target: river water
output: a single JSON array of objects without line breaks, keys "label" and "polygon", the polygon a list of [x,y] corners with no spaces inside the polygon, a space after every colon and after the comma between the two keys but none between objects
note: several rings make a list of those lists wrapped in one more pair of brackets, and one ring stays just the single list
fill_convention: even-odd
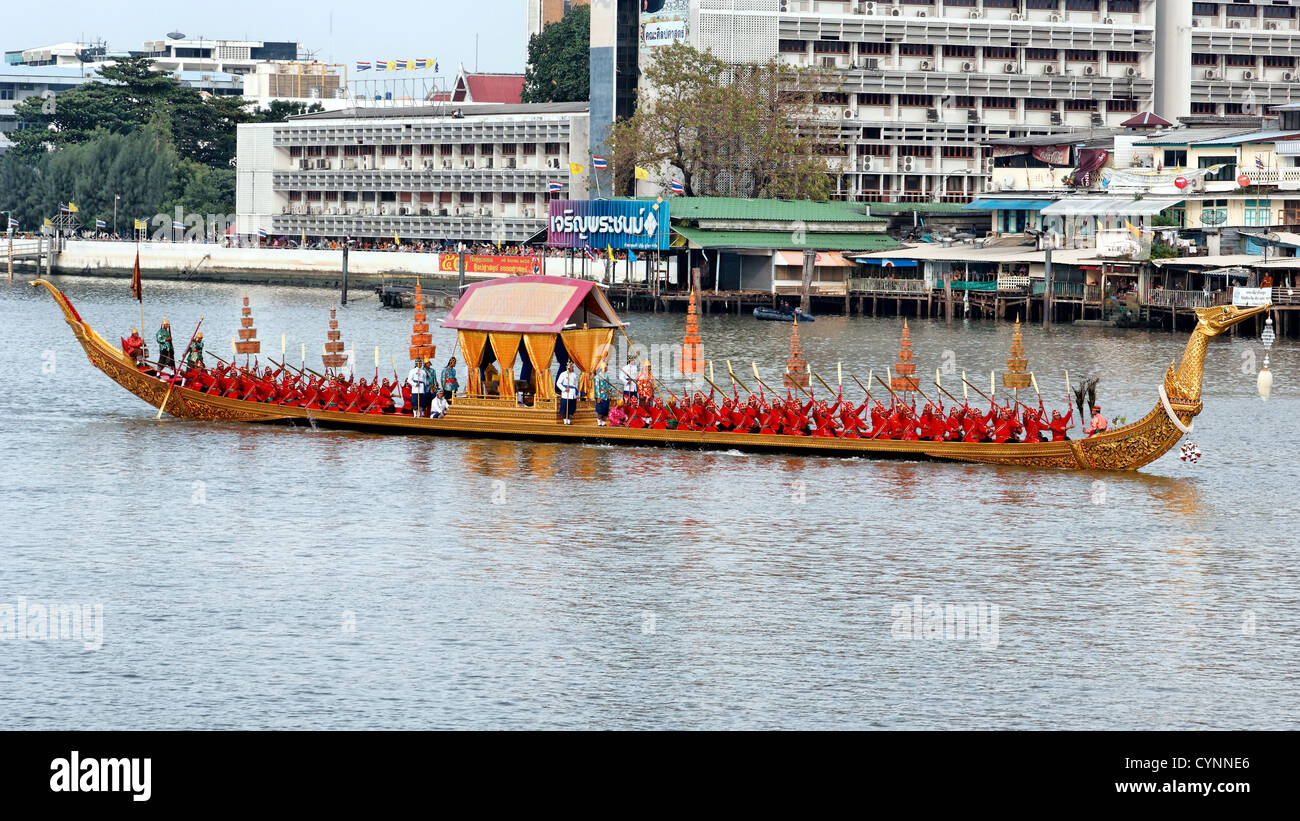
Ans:
[{"label": "river water", "polygon": [[[1300,484],[1296,346],[1282,341],[1273,351],[1274,397],[1262,403],[1250,367],[1258,339],[1216,339],[1206,363],[1204,409],[1193,435],[1205,456],[1195,465],[1169,455],[1137,474],[1096,474],[940,464],[370,435],[164,420],[90,366],[48,295],[18,282],[0,285],[0,393],[3,518],[0,539],[0,728],[1296,728],[1300,623],[1295,555],[1300,520],[1292,494]],[[1099,397],[1111,417],[1137,418],[1151,408],[1163,369],[1180,354],[1185,334],[1027,327],[1024,345],[1047,400],[1063,407],[1064,377],[1100,376]],[[201,315],[210,350],[226,356],[246,290],[265,350],[278,353],[283,332],[293,361],[305,342],[316,365],[335,294],[326,290],[146,282],[146,330],[170,317],[181,347]],[[901,321],[828,317],[799,329],[810,365],[831,382],[838,362],[861,379],[895,361]],[[978,385],[1008,357],[1010,324],[919,321],[910,325],[919,373],[965,368]],[[707,357],[779,377],[791,326],[711,315],[700,322]],[[386,309],[362,292],[338,315],[364,373],[406,350],[411,312]],[[125,279],[57,278],[86,320],[110,340],[139,322]],[[85,605],[79,633],[49,641],[15,622],[61,604]],[[638,344],[680,345],[683,315],[628,316]],[[969,630],[934,618],[970,604]],[[437,330],[439,365],[452,352],[453,334]]]}]

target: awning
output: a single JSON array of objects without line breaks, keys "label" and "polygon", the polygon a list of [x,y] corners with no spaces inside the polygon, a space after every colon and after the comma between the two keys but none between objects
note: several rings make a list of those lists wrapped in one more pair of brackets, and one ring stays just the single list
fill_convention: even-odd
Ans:
[{"label": "awning", "polygon": [[1113,197],[1090,198],[1072,197],[1055,202],[1042,209],[1041,216],[1101,216],[1110,215],[1133,216],[1148,216],[1155,215],[1182,202],[1177,199],[1148,199],[1137,200]]},{"label": "awning", "polygon": [[[751,249],[765,251],[776,249],[794,250],[793,234],[789,231],[777,232],[730,230],[710,230],[674,225],[673,233],[686,239],[688,248],[709,250],[722,249]],[[798,245],[826,251],[884,251],[899,248],[899,243],[883,232],[855,233],[818,233],[808,232]]]},{"label": "awning", "polygon": [[914,268],[918,266],[917,260],[911,259],[887,258],[873,257],[858,257],[857,260],[863,264],[874,265],[878,265],[883,267]]},{"label": "awning", "polygon": [[593,282],[562,277],[529,275],[475,283],[469,286],[441,326],[453,329],[526,333],[558,333],[575,319],[592,327],[607,327],[621,324],[616,313]]},{"label": "awning", "polygon": [[1053,200],[1027,200],[1005,199],[977,199],[964,207],[968,210],[1040,210],[1053,205]]},{"label": "awning", "polygon": [[[819,267],[854,267],[854,263],[847,260],[838,252],[817,252],[814,266]],[[803,266],[803,251],[777,251],[776,264],[784,266]]]}]

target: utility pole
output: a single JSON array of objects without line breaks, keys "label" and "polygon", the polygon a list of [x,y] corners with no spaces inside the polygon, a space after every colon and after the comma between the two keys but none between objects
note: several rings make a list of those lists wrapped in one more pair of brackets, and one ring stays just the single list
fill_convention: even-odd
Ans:
[{"label": "utility pole", "polygon": [[1051,322],[1051,315],[1053,287],[1052,249],[1049,237],[1049,243],[1045,251],[1043,307],[1042,322],[1044,329],[1050,328]]},{"label": "utility pole", "polygon": [[817,252],[812,249],[804,249],[803,254],[803,266],[802,271],[800,309],[806,313],[810,312],[810,292]]},{"label": "utility pole", "polygon": [[120,195],[116,194],[114,196],[113,234],[116,238],[117,232],[117,221],[118,203],[120,199]]},{"label": "utility pole", "polygon": [[348,292],[348,275],[349,253],[350,238],[345,237],[343,249],[341,276],[341,305],[346,307]]}]

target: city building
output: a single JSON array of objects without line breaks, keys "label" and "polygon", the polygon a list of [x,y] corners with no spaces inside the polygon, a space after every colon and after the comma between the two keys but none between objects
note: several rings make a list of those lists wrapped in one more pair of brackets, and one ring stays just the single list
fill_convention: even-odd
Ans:
[{"label": "city building", "polygon": [[93,79],[93,73],[89,76],[79,68],[49,65],[35,66],[11,64],[0,67],[0,151],[4,150],[10,143],[6,135],[25,125],[12,119],[17,104],[30,97],[49,97]]},{"label": "city building", "polygon": [[368,107],[298,116],[285,122],[238,126],[236,211],[238,233],[252,237],[265,230],[269,235],[442,241],[521,242],[545,228],[549,199],[584,199],[587,195],[587,175],[570,173],[570,162],[588,164],[588,108],[586,102],[520,105],[476,105],[434,104],[403,108]]},{"label": "city building", "polygon": [[533,36],[540,33],[545,26],[558,21],[573,7],[589,5],[589,0],[527,0],[526,13],[526,34],[529,39]]},{"label": "city building", "polygon": [[521,104],[525,79],[523,74],[468,72],[462,63],[458,68],[456,78],[449,91],[439,91],[428,96],[429,102],[450,102],[476,104],[500,103],[505,104]]},{"label": "city building", "polygon": [[1300,22],[1295,5],[1251,0],[1208,2],[1176,0],[661,0],[652,14],[636,0],[617,0],[592,8],[592,145],[600,146],[613,120],[625,114],[631,101],[626,85],[638,76],[635,67],[656,45],[681,39],[733,62],[759,62],[775,58],[794,65],[823,67],[832,73],[819,114],[837,132],[822,145],[834,178],[834,197],[853,200],[968,202],[991,186],[993,165],[980,147],[998,141],[1070,132],[1086,140],[1091,131],[1118,128],[1137,113],[1150,111],[1170,122],[1186,116],[1235,116],[1257,114],[1274,105],[1300,99]]}]

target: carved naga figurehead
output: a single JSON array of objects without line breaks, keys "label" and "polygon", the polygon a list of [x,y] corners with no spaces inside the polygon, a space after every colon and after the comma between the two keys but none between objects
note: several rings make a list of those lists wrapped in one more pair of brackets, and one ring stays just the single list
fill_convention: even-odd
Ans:
[{"label": "carved naga figurehead", "polygon": [[1197,330],[1206,336],[1213,337],[1221,334],[1233,326],[1249,318],[1269,310],[1272,305],[1266,305],[1250,308],[1241,308],[1232,305],[1228,305],[1194,309],[1198,317]]}]

